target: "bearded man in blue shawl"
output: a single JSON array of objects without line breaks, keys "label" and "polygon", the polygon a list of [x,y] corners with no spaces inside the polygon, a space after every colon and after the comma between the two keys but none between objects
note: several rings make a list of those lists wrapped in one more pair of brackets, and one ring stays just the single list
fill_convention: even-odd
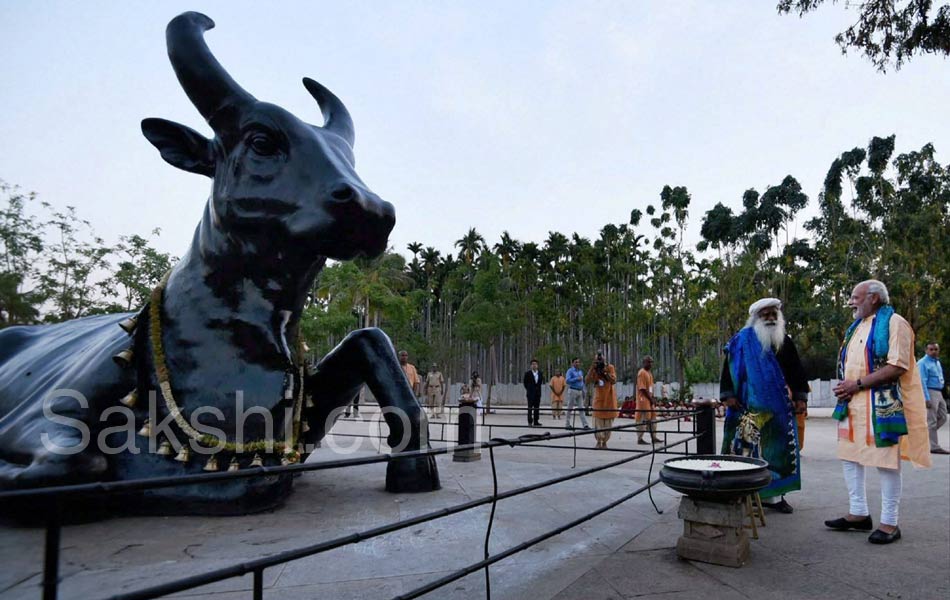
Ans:
[{"label": "bearded man in blue shawl", "polygon": [[775,298],[762,298],[750,306],[748,323],[727,343],[720,385],[720,400],[727,406],[722,453],[762,458],[768,462],[773,481],[760,493],[764,506],[785,513],[792,513],[793,509],[784,498],[785,493],[801,489],[799,445],[799,428],[796,415],[805,411],[809,389],[807,379],[794,343],[785,331],[785,321],[781,311],[781,301]]}]

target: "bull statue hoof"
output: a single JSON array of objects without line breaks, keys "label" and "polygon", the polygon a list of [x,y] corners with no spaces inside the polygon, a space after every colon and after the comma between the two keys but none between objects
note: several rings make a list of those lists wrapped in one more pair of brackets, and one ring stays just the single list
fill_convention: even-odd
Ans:
[{"label": "bull statue hoof", "polygon": [[414,493],[435,491],[441,489],[440,480],[434,456],[428,455],[393,459],[387,464],[386,485],[386,491],[393,493]]}]

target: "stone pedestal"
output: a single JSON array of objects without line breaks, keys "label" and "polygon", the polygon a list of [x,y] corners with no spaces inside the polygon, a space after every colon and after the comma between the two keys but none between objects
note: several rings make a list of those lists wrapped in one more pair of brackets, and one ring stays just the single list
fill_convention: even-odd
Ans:
[{"label": "stone pedestal", "polygon": [[677,554],[681,558],[732,567],[740,567],[749,559],[750,543],[744,527],[745,514],[742,503],[738,500],[726,502],[716,502],[693,499],[684,495],[679,506],[678,515],[684,522],[684,531],[677,543]]},{"label": "stone pedestal", "polygon": [[[477,403],[474,401],[459,401],[459,407],[458,430],[457,442],[459,446],[470,445],[476,443]],[[470,462],[480,460],[481,456],[479,449],[464,449],[462,450],[456,450],[453,454],[453,462]]]}]

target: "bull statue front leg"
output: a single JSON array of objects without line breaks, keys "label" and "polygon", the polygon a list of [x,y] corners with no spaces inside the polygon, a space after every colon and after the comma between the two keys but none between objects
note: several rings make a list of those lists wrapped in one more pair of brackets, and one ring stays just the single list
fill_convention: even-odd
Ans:
[{"label": "bull statue front leg", "polygon": [[[379,328],[367,328],[352,332],[320,361],[315,371],[306,381],[305,390],[314,399],[314,406],[303,413],[310,429],[304,436],[303,442],[309,445],[317,442],[326,435],[331,413],[350,403],[364,383],[368,386],[378,401],[390,431],[387,442],[392,448],[404,451],[429,449],[426,417],[412,391],[400,366],[393,346],[388,336]],[[419,456],[392,460],[387,464],[386,490],[392,492],[422,492],[440,489],[438,470],[433,456]],[[410,430],[404,430],[407,422]]]}]

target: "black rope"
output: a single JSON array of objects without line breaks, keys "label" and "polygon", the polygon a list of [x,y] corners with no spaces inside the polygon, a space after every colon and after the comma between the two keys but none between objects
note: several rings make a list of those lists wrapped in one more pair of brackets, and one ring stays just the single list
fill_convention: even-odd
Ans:
[{"label": "black rope", "polygon": [[396,596],[392,600],[411,600],[431,592],[470,574],[533,546],[598,516],[660,483],[660,479],[648,483],[634,491],[612,502],[565,525],[552,530],[483,560],[463,568],[435,581],[415,589],[406,594]]},{"label": "black rope", "polygon": [[[489,447],[489,452],[492,471],[493,487],[491,509],[485,537],[483,557],[488,560],[489,554],[489,544],[498,498],[498,488],[496,467],[494,457],[493,447]],[[491,600],[491,586],[489,565],[485,564],[485,570],[486,600]]]},{"label": "black rope", "polygon": [[577,457],[577,440],[576,436],[572,436],[573,451],[572,454],[572,469],[575,469],[577,465],[576,461]]},{"label": "black rope", "polygon": [[[79,495],[101,495],[187,485],[218,482],[230,480],[341,468],[345,467],[380,463],[414,457],[445,454],[464,449],[484,449],[502,443],[496,441],[450,447],[425,449],[312,463],[300,463],[284,466],[266,466],[249,468],[234,472],[227,471],[115,481],[109,481],[6,491],[0,491],[0,500]],[[562,439],[575,436],[594,434],[594,429],[555,434],[544,433],[552,439]],[[538,434],[520,436],[526,440],[517,442],[505,441],[508,445],[532,443]],[[605,428],[601,431],[619,431],[636,427],[636,423]],[[675,419],[658,419],[657,423]],[[496,425],[504,428],[513,426]]]},{"label": "black rope", "polygon": [[[648,496],[654,508],[658,515],[662,515],[663,511],[659,509],[653,497],[652,492],[652,486],[648,488]],[[655,449],[651,453],[651,457],[650,466],[648,472],[648,476],[647,480],[650,481],[652,480],[652,475],[655,458],[657,453]]]},{"label": "black rope", "polygon": [[[622,458],[612,462],[567,474],[556,478],[524,486],[494,495],[481,498],[407,519],[322,542],[281,552],[245,562],[190,576],[148,588],[112,596],[110,600],[144,600],[190,589],[234,577],[240,577],[259,568],[266,568],[317,554],[455,514],[499,500],[506,499],[622,465],[646,456],[647,450],[639,454]],[[693,436],[667,445],[671,447],[689,442],[698,436]],[[498,440],[494,443],[486,446],[490,449],[503,443],[511,445],[511,440]]]}]

